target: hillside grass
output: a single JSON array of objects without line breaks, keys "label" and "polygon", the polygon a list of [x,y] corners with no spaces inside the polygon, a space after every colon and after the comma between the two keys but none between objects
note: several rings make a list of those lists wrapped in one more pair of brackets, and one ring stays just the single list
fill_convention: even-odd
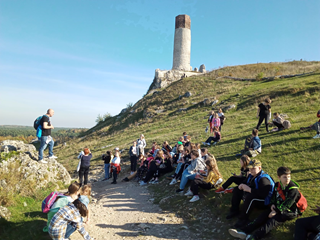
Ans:
[{"label": "hillside grass", "polygon": [[[292,178],[300,184],[300,189],[308,201],[309,207],[303,217],[314,215],[311,210],[319,201],[320,165],[319,161],[320,139],[312,139],[316,132],[300,131],[300,127],[308,126],[317,121],[316,113],[320,108],[320,71],[307,76],[261,81],[248,81],[244,82],[220,78],[212,72],[205,75],[183,79],[155,93],[147,95],[133,106],[131,110],[123,114],[108,119],[89,130],[78,139],[69,141],[67,147],[59,146],[54,149],[60,160],[70,171],[75,170],[77,164],[76,155],[85,147],[90,147],[93,154],[92,164],[102,164],[101,156],[105,151],[118,147],[125,150],[122,155],[124,164],[128,164],[127,152],[132,142],[138,138],[141,133],[145,135],[148,149],[153,141],[160,143],[167,139],[173,146],[177,141],[178,137],[185,131],[192,137],[192,142],[204,142],[209,135],[204,132],[207,122],[208,115],[211,109],[226,108],[234,103],[237,107],[224,113],[227,118],[222,128],[222,141],[215,146],[209,148],[209,152],[213,154],[218,161],[219,168],[225,180],[234,172],[239,172],[239,158],[234,157],[243,147],[245,138],[250,135],[258,120],[256,116],[257,106],[265,96],[270,96],[272,100],[272,111],[287,114],[292,126],[289,130],[267,134],[263,124],[260,130],[260,137],[262,141],[262,154],[257,157],[263,164],[263,169],[277,180],[276,171],[279,166],[288,166],[292,171]],[[200,228],[204,238],[209,238],[213,236],[217,239],[233,239],[227,231],[235,222],[224,220],[230,206],[231,194],[221,195],[216,194],[212,191],[202,191],[201,201],[191,204],[186,197],[175,195],[177,186],[168,186],[169,181],[162,178],[161,184],[148,187],[153,191],[156,204],[166,197],[173,196],[160,206],[165,209],[173,212],[183,217],[196,232]],[[272,232],[268,239],[283,240],[292,239],[294,221],[290,221]],[[287,73],[298,72],[303,68],[314,71],[318,69],[319,62],[305,63],[293,62],[286,65],[294,67]],[[261,72],[260,65],[254,66],[249,65],[233,67],[237,73],[234,77],[250,77],[249,74],[241,76],[240,72],[253,72],[252,77]],[[205,98],[219,100],[218,104],[213,106],[202,104]],[[143,117],[145,112],[153,113],[152,119]],[[192,92],[192,96],[188,98],[182,97],[188,91]],[[286,64],[271,64],[272,68]],[[165,109],[163,113],[155,113],[160,109]],[[187,111],[179,111],[180,108],[187,108]],[[103,147],[114,144],[108,148]]]}]

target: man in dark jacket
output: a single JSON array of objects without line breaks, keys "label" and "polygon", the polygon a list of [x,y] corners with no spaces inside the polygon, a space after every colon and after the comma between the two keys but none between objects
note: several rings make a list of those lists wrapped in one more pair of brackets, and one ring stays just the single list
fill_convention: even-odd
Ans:
[{"label": "man in dark jacket", "polygon": [[[233,236],[241,239],[256,240],[261,239],[274,228],[278,226],[288,220],[291,220],[297,217],[301,214],[298,208],[296,202],[301,198],[300,194],[298,190],[299,185],[293,181],[291,181],[291,171],[286,167],[281,167],[277,169],[277,174],[280,181],[276,183],[273,195],[270,203],[271,207],[256,218],[256,219],[245,226],[239,229],[229,229],[229,233]],[[246,235],[254,231],[255,231],[252,235]]]},{"label": "man in dark jacket", "polygon": [[[248,217],[250,212],[254,207],[261,208],[266,208],[270,202],[273,193],[274,187],[274,183],[271,177],[267,174],[262,171],[261,166],[261,162],[258,160],[251,160],[248,165],[249,171],[249,175],[246,183],[241,184],[233,189],[233,193],[230,212],[227,216],[227,219],[230,219],[240,214],[239,219],[235,226],[237,228],[245,225],[248,221]],[[239,206],[242,198],[244,202],[243,207],[240,212]]]}]

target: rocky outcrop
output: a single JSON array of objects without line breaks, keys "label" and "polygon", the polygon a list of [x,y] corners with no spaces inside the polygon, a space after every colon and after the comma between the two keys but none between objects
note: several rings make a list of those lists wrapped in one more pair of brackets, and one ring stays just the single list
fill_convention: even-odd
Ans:
[{"label": "rocky outcrop", "polygon": [[192,72],[176,70],[164,70],[156,69],[155,72],[155,76],[153,82],[149,88],[148,93],[152,90],[160,88],[164,88],[171,84],[172,83],[179,80],[183,78],[189,77],[194,75],[198,75],[202,73],[196,72]]},{"label": "rocky outcrop", "polygon": [[3,218],[7,220],[8,221],[9,221],[11,216],[11,212],[6,208],[2,206],[0,206],[0,219]]},{"label": "rocky outcrop", "polygon": [[[26,181],[34,181],[37,188],[44,187],[50,182],[55,183],[58,181],[61,181],[66,184],[70,184],[71,178],[68,172],[63,165],[59,163],[53,159],[46,159],[47,164],[39,163],[36,161],[38,158],[38,154],[35,147],[30,144],[25,144],[21,141],[15,141],[7,140],[0,143],[0,148],[2,152],[11,151],[17,151],[17,154],[10,158],[0,162],[0,181],[1,185],[0,188],[9,187],[9,185],[6,181],[5,177],[8,173],[12,174],[12,166],[16,166],[15,170],[21,178],[21,185],[25,184]],[[23,188],[23,186],[16,185],[14,191]]]}]

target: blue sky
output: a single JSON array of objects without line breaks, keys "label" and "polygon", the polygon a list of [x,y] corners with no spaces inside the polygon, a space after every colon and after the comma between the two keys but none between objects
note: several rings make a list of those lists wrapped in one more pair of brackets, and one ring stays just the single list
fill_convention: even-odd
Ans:
[{"label": "blue sky", "polygon": [[320,60],[320,1],[314,0],[249,1],[187,0],[137,0],[133,1],[123,0],[97,0],[93,1],[77,0],[60,1],[0,0],[0,124],[32,125],[35,118],[45,112],[47,108],[52,108],[56,111],[51,123],[58,127],[93,127],[98,114],[110,113],[115,116],[130,102],[135,103],[145,94],[153,79],[155,69],[171,69],[172,65],[175,15],[184,14],[190,15],[192,40],[191,53],[191,67],[198,67],[204,63],[208,70],[226,66],[262,62],[286,61],[295,59]]}]

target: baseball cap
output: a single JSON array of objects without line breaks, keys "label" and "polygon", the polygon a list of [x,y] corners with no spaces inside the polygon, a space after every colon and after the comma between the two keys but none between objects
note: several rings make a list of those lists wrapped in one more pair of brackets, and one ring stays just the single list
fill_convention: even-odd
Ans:
[{"label": "baseball cap", "polygon": [[261,167],[262,165],[261,161],[257,160],[258,159],[254,159],[250,161],[247,167],[248,168]]},{"label": "baseball cap", "polygon": [[119,151],[119,148],[117,147],[113,150],[118,151]]}]

